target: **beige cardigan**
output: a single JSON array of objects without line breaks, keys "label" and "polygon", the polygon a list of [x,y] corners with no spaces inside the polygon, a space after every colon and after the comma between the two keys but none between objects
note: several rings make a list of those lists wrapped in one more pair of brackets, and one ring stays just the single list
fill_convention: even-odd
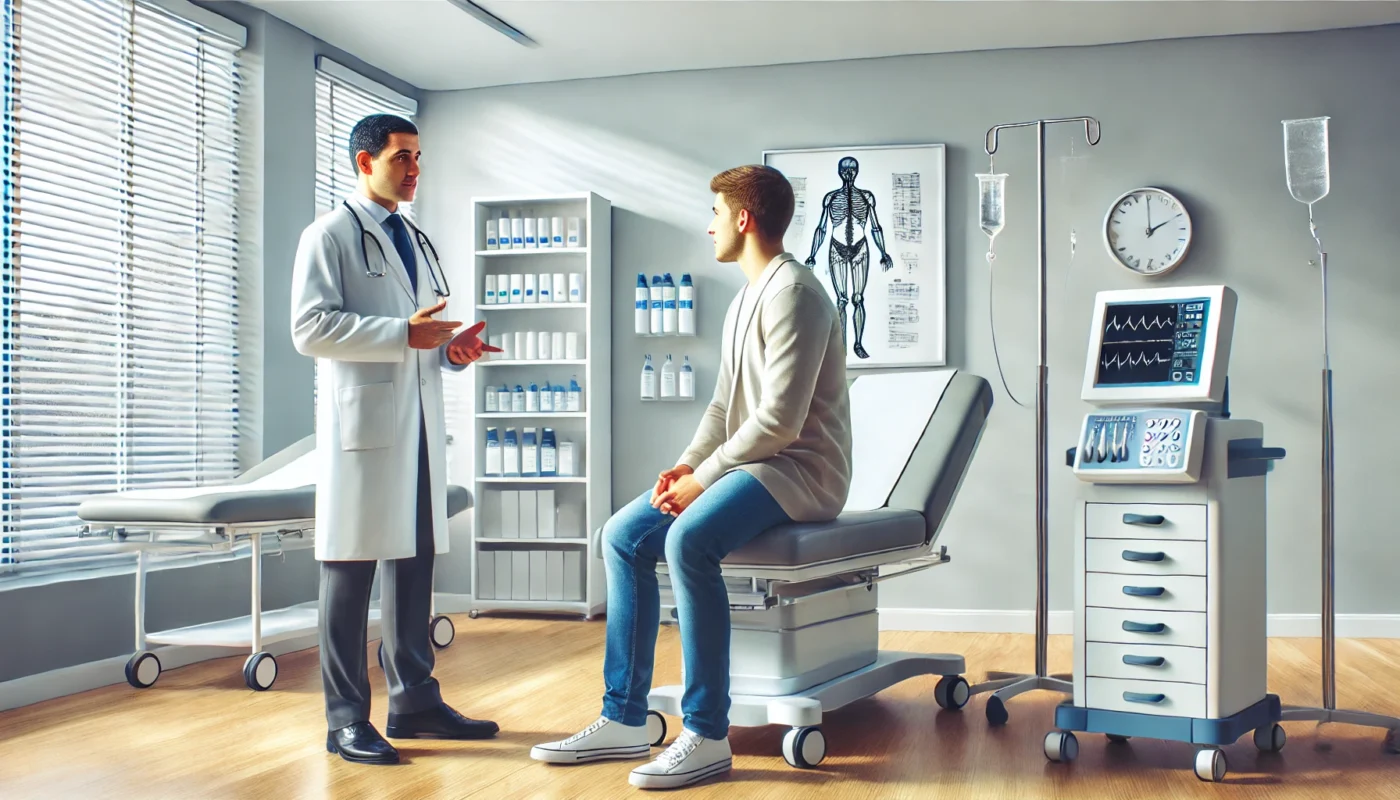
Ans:
[{"label": "beige cardigan", "polygon": [[[847,501],[851,476],[851,430],[844,347],[834,304],[814,273],[786,252],[775,258],[748,292],[759,292],[759,301],[740,319],[743,291],[731,303],[724,323],[722,361],[713,396],[690,445],[678,462],[691,467],[697,480],[707,488],[730,470],[742,469],[755,477],[794,521],[816,521],[836,518]],[[736,339],[740,343],[737,366],[734,362]]]}]

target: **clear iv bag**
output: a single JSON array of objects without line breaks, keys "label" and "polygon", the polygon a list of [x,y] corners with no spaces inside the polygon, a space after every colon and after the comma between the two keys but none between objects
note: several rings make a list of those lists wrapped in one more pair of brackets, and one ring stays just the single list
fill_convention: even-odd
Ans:
[{"label": "clear iv bag", "polygon": [[1325,197],[1330,189],[1328,131],[1328,116],[1284,121],[1285,165],[1288,189],[1295,200],[1310,205]]},{"label": "clear iv bag", "polygon": [[996,174],[977,174],[979,185],[980,228],[992,241],[1005,226],[1005,198],[1004,191],[1007,174],[998,173]]}]

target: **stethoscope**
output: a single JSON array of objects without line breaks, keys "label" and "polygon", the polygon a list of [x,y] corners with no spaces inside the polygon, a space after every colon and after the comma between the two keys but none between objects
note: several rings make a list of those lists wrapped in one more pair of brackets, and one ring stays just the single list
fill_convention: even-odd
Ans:
[{"label": "stethoscope", "polygon": [[[435,296],[445,298],[450,296],[450,290],[437,253],[429,238],[413,224],[404,218],[405,223],[413,233],[416,245],[427,261],[429,274]],[[379,252],[381,263],[387,267],[387,257],[378,239],[368,232],[356,212],[343,199],[342,204],[355,222],[360,236],[360,246],[367,276],[373,278],[381,278],[386,274],[386,270],[374,271],[368,258],[368,249],[365,243],[366,236]]]}]

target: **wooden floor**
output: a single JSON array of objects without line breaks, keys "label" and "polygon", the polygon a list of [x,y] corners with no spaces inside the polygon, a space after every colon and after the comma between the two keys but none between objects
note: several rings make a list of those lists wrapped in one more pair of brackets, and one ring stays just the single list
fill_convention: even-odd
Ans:
[{"label": "wooden floor", "polygon": [[[600,707],[603,621],[456,616],[457,640],[439,655],[437,673],[449,702],[466,714],[499,721],[503,733],[494,742],[402,742],[403,764],[395,767],[354,766],[324,752],[325,727],[316,650],[280,657],[281,673],[273,690],[255,694],[242,685],[240,655],[168,672],[150,690],[113,686],[0,714],[0,798],[491,798],[613,798],[641,794],[626,783],[633,761],[554,768],[528,759],[530,745],[570,734],[595,719]],[[1400,756],[1383,753],[1383,731],[1340,725],[1287,722],[1288,744],[1281,754],[1259,754],[1247,737],[1225,749],[1231,769],[1224,784],[1203,784],[1192,775],[1190,745],[1142,740],[1111,746],[1099,735],[1080,735],[1081,757],[1071,765],[1047,763],[1041,745],[1061,696],[1038,692],[1012,700],[1010,724],[993,730],[985,721],[983,694],[960,712],[942,712],[933,701],[934,678],[921,676],[827,715],[828,759],[816,770],[790,769],[779,754],[783,728],[731,729],[735,766],[729,777],[683,790],[686,798],[1161,798],[1400,798]],[[1400,641],[1349,640],[1338,643],[1339,706],[1400,714]],[[965,653],[973,682],[988,670],[1024,670],[1033,666],[1033,641],[1025,635],[885,633],[882,648]],[[1317,640],[1272,640],[1270,686],[1287,704],[1319,704]],[[667,626],[659,641],[657,685],[678,681],[678,632]],[[1070,671],[1069,637],[1051,637],[1051,671]],[[381,674],[376,665],[373,721],[382,728],[386,706]],[[680,726],[671,719],[668,739]]]}]

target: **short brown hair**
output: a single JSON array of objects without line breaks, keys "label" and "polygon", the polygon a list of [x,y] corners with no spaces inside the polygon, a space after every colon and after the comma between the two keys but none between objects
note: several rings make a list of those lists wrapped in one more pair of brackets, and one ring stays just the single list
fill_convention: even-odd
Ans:
[{"label": "short brown hair", "polygon": [[759,230],[766,238],[777,239],[784,235],[793,217],[795,204],[794,194],[790,182],[779,170],[763,165],[747,165],[726,170],[713,177],[710,183],[710,191],[724,195],[729,206],[735,211],[746,209],[753,215]]}]

